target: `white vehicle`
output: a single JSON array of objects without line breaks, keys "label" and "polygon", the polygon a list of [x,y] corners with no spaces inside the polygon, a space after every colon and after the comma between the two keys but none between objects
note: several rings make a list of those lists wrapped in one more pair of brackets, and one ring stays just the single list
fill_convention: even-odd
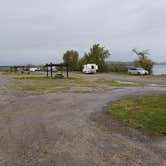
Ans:
[{"label": "white vehicle", "polygon": [[99,67],[95,64],[85,64],[87,65],[83,65],[83,69],[82,72],[88,74],[93,74],[97,72],[98,68]]},{"label": "white vehicle", "polygon": [[137,75],[146,75],[150,73],[146,70],[142,68],[138,68],[132,67],[128,69],[128,74]]},{"label": "white vehicle", "polygon": [[[57,72],[57,68],[54,66],[53,65],[52,70],[53,72]],[[51,71],[51,67],[48,67],[48,70]]]},{"label": "white vehicle", "polygon": [[38,70],[39,69],[35,67],[31,67],[30,69],[29,67],[29,71],[34,72]]}]

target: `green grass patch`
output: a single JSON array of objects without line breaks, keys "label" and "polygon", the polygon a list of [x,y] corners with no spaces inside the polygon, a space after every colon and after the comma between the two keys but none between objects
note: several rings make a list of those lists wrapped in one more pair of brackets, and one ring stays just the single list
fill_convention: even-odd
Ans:
[{"label": "green grass patch", "polygon": [[[98,87],[102,87],[104,88],[105,86],[110,87],[114,87],[118,88],[122,87],[135,86],[130,84],[116,82],[111,80],[101,80],[101,79],[93,81],[85,79],[86,78],[68,78],[68,79],[64,77],[65,78],[56,78],[46,77],[38,75],[15,75],[11,78],[14,78],[16,81],[16,85],[11,88],[17,92],[22,92],[30,94],[36,94],[61,92],[70,92],[72,91],[73,93],[90,93],[88,92],[90,91],[85,89],[92,88],[92,91]],[[74,91],[71,89],[74,87],[78,88],[78,90]],[[82,87],[85,88],[84,92],[81,89]]]},{"label": "green grass patch", "polygon": [[[131,84],[123,81],[119,82],[117,82],[112,80],[100,79],[95,80],[88,78],[89,79],[82,77],[71,77],[67,79],[66,77],[62,78],[53,77],[53,78],[44,76],[44,73],[30,74],[31,75],[23,74],[14,74],[16,73],[9,75],[10,77],[15,79],[14,85],[9,88],[14,91],[19,93],[22,92],[34,95],[46,93],[64,92],[83,93],[89,93],[89,87],[91,92],[95,92],[96,91],[98,87],[106,90],[112,88],[120,88],[132,86],[136,86],[139,84],[133,83],[131,81]],[[75,88],[73,91],[73,87]],[[84,88],[84,90],[81,89]]]},{"label": "green grass patch", "polygon": [[68,78],[68,79],[64,77],[60,78],[56,77],[45,77],[41,76],[43,77],[39,76],[23,76],[22,75],[14,77],[14,79],[21,80],[36,80],[49,81],[53,81],[57,80],[55,81],[60,80],[75,80],[78,78]]},{"label": "green grass patch", "polygon": [[166,135],[166,104],[165,100],[166,98],[166,94],[161,94],[157,95],[150,95],[152,96],[145,95],[137,96],[130,98],[120,100],[112,104],[109,110],[109,111],[113,117],[132,127],[145,131],[153,133],[158,133]]},{"label": "green grass patch", "polygon": [[64,78],[55,78],[40,76],[33,76],[20,75],[12,77],[16,80],[16,81],[15,85],[9,88],[17,92],[22,92],[27,93],[31,95],[47,93],[64,92],[70,92],[71,88],[74,87],[88,87],[95,88],[96,86],[96,84],[92,82],[86,80],[82,78],[68,78],[68,79],[64,77]]},{"label": "green grass patch", "polygon": [[157,77],[166,78],[166,74],[162,74]]}]

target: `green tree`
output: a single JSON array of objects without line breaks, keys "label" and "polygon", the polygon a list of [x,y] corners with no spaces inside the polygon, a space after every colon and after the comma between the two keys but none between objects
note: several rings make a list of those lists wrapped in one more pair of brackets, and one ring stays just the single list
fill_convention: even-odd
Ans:
[{"label": "green tree", "polygon": [[107,71],[107,65],[108,67],[106,60],[111,54],[109,53],[110,52],[103,47],[99,45],[101,44],[94,44],[90,49],[90,50],[87,54],[86,52],[84,56],[81,60],[82,63],[83,61],[83,64],[82,65],[86,63],[96,63],[94,64],[98,65],[99,70],[100,72]]},{"label": "green tree", "polygon": [[152,74],[152,71],[154,63],[147,55],[149,55],[149,54],[148,50],[137,51],[136,49],[131,50],[138,56],[138,60],[137,58],[134,62],[134,66],[139,67],[141,67],[145,69],[150,73],[148,74]]},{"label": "green tree", "polygon": [[79,59],[78,63],[77,68],[78,71],[82,71],[83,67],[83,65],[88,63],[88,62],[85,56],[83,56],[83,57]]},{"label": "green tree", "polygon": [[73,71],[77,69],[78,62],[79,54],[77,51],[73,50],[68,50],[67,52],[66,50],[66,54],[65,52],[63,58],[65,64],[68,64],[69,66],[69,70]]}]

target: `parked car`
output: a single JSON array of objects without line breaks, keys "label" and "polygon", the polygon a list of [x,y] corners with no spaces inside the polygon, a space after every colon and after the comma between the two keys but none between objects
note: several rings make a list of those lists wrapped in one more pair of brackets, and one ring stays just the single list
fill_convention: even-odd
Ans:
[{"label": "parked car", "polygon": [[83,69],[82,72],[88,74],[93,74],[97,72],[98,68],[99,67],[95,64],[85,64],[87,65],[83,65]]},{"label": "parked car", "polygon": [[146,75],[150,73],[146,70],[142,68],[138,68],[132,67],[128,69],[128,74],[137,75]]}]

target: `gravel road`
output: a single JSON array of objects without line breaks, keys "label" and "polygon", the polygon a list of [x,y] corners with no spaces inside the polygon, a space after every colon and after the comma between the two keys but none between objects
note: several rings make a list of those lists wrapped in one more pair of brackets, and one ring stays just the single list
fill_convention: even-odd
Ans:
[{"label": "gravel road", "polygon": [[[133,95],[144,94],[166,93],[166,87],[158,85],[153,86],[131,87],[111,90],[109,91],[83,94],[65,93],[58,93],[33,96],[27,96],[10,93],[6,87],[9,84],[13,81],[5,76],[0,75],[0,90],[8,93],[0,93],[0,166],[110,166],[114,165],[123,166],[128,165],[135,166],[139,165],[144,166],[162,166],[166,165],[166,137],[151,136],[120,124],[106,115],[106,111],[107,106],[118,99]],[[158,81],[152,81],[152,83],[158,83]]]}]

